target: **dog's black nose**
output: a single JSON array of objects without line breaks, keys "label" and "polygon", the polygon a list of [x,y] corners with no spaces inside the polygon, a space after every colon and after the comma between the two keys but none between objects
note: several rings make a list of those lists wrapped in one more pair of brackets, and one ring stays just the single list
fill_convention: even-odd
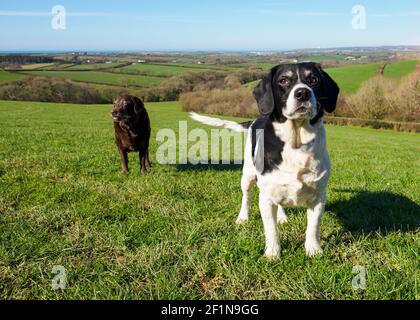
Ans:
[{"label": "dog's black nose", "polygon": [[300,88],[296,90],[295,91],[294,96],[298,101],[303,102],[308,101],[310,98],[310,92],[308,88]]}]

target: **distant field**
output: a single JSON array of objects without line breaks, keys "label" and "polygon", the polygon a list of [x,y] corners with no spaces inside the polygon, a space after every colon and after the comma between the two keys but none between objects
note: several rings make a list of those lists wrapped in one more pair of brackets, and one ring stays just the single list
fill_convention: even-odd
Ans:
[{"label": "distant field", "polygon": [[[182,67],[194,69],[204,69],[209,70],[222,71],[231,70],[233,67],[233,65],[224,65],[210,64],[186,63],[169,63],[165,65],[168,67],[174,66],[175,67]],[[166,66],[163,64],[158,64],[161,65]]]},{"label": "distant field", "polygon": [[248,63],[243,63],[231,65],[234,67],[239,68],[247,68],[251,67],[255,68],[259,68],[267,71],[279,63],[271,62],[250,62]]},{"label": "distant field", "polygon": [[66,70],[89,70],[104,69],[108,69],[117,67],[122,65],[122,63],[98,63],[94,64],[76,64],[67,68]]},{"label": "distant field", "polygon": [[417,60],[409,60],[405,61],[401,61],[386,65],[384,72],[384,76],[385,76],[398,79],[414,71],[418,62]]},{"label": "distant field", "polygon": [[39,76],[50,77],[54,77],[73,80],[75,81],[88,82],[121,86],[133,86],[144,87],[149,86],[156,85],[160,83],[162,79],[157,77],[149,76],[139,76],[118,74],[106,72],[94,71],[85,72],[71,71],[32,71],[30,72],[25,72],[25,74],[29,74]]},{"label": "distant field", "polygon": [[337,82],[341,89],[345,92],[355,92],[360,86],[362,82],[374,76],[378,70],[379,64],[363,64],[361,65],[355,65],[342,67],[332,68],[328,68],[324,70]]},{"label": "distant field", "polygon": [[167,77],[187,72],[201,71],[201,68],[193,67],[185,65],[179,65],[147,64],[134,64],[121,68],[117,68],[112,71],[117,72],[139,74],[150,75],[152,76]]},{"label": "distant field", "polygon": [[22,79],[24,76],[20,74],[8,72],[0,70],[0,83],[5,83]]},{"label": "distant field", "polygon": [[40,68],[40,70],[63,70],[63,69],[67,70],[70,67],[75,65],[71,63],[64,63],[62,64],[53,64],[53,65]]},{"label": "distant field", "polygon": [[23,65],[20,67],[24,70],[30,70],[39,69],[52,66],[56,64],[53,63],[37,63],[35,64],[31,64]]},{"label": "distant field", "polygon": [[345,60],[345,55],[335,54],[315,54],[311,55],[299,57],[299,61],[312,61],[316,62],[331,61],[340,61],[340,62]]},{"label": "distant field", "polygon": [[[156,160],[156,152],[161,143],[156,138],[158,130],[171,128],[179,138],[179,121],[186,121],[189,129],[201,128],[209,135],[212,128],[192,121],[177,102],[161,103],[146,103],[152,126],[150,154],[153,166],[147,175],[138,174],[138,155],[130,154],[131,174],[122,177],[110,115],[111,105],[85,105],[0,101],[0,299],[310,299],[404,299],[419,300],[420,196],[419,135],[354,127],[327,126],[328,145],[332,163],[332,172],[327,194],[326,212],[322,221],[321,236],[324,255],[308,259],[304,250],[306,215],[304,208],[287,208],[289,223],[280,226],[281,257],[277,262],[264,258],[264,233],[258,206],[258,192],[254,192],[249,224],[239,226],[234,223],[241,204],[241,165],[161,165]],[[67,271],[66,289],[54,291],[51,287],[54,265],[62,265]],[[352,271],[358,265],[366,270],[366,289],[356,291],[351,285],[357,274]],[[189,141],[190,147],[197,142]]]},{"label": "distant field", "polygon": [[[25,74],[63,78],[78,81],[125,87],[147,87],[157,85],[165,78],[181,74],[187,72],[202,72],[207,70],[218,71],[233,71],[250,68],[260,68],[266,71],[278,63],[274,62],[248,62],[228,65],[173,63],[145,63],[133,64],[126,66],[122,63],[74,64],[34,64],[24,66],[25,70],[21,75],[7,73],[0,76],[0,80],[2,83],[19,79]],[[342,91],[351,93],[356,91],[364,81],[374,76],[378,70],[379,64],[375,63],[373,64],[361,64],[325,69],[339,85]],[[409,61],[401,61],[387,65],[384,71],[385,76],[397,79],[411,72],[415,69],[417,60],[411,60]],[[314,55],[312,60],[321,60],[332,55]],[[243,85],[250,88],[255,87],[259,80]],[[109,69],[106,72],[95,69]]]},{"label": "distant field", "polygon": [[248,88],[253,88],[257,86],[257,85],[260,81],[260,79],[258,80],[252,81],[244,84],[243,87]]}]

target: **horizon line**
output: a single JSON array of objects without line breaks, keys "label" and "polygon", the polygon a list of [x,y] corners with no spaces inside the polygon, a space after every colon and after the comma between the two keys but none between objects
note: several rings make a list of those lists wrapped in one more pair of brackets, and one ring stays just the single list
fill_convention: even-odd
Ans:
[{"label": "horizon line", "polygon": [[258,52],[274,53],[278,52],[301,51],[309,51],[307,50],[319,51],[345,49],[391,48],[420,48],[420,44],[399,44],[391,45],[385,44],[383,45],[342,46],[332,47],[307,47],[286,49],[152,49],[148,50],[144,49],[131,49],[127,50],[123,49],[61,49],[57,50],[51,49],[12,49],[0,50],[0,53],[71,53],[75,52],[80,53],[80,52],[87,53],[99,53],[103,52],[110,53],[139,53],[143,52],[152,53],[195,53],[199,52],[210,53],[240,53],[245,52],[249,53]]}]

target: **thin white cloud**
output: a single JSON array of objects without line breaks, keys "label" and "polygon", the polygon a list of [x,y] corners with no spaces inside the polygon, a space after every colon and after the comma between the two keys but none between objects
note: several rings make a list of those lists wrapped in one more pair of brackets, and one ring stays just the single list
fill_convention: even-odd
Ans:
[{"label": "thin white cloud", "polygon": [[[347,13],[343,12],[339,12],[317,11],[305,11],[285,10],[273,9],[275,10],[265,9],[260,9],[255,12],[262,14],[278,15],[287,16],[305,16],[309,17],[314,16],[314,17],[318,16],[333,17],[347,16],[351,16],[353,14],[350,12]],[[420,17],[420,12],[406,12],[384,13],[371,13],[367,10],[366,16],[376,18],[385,18],[408,17]]]},{"label": "thin white cloud", "polygon": [[[177,22],[196,23],[204,22],[203,23],[216,21],[218,17],[205,16],[205,17],[170,16],[151,14],[125,13],[90,12],[68,12],[65,14],[69,17],[118,17],[133,18],[145,21]],[[274,9],[260,9],[253,11],[246,11],[249,13],[255,13],[271,15],[318,17],[331,17],[350,16],[351,12],[347,13],[341,12],[315,11],[301,11]],[[0,11],[0,16],[17,17],[51,17],[53,12],[34,11]],[[367,15],[368,17],[381,18],[406,17],[420,17],[420,12],[407,12],[385,13],[370,13],[368,10]],[[265,7],[277,7],[282,5],[282,3],[268,3],[263,5]]]},{"label": "thin white cloud", "polygon": [[22,17],[35,17],[46,16],[50,16],[52,15],[51,12],[39,12],[21,11],[0,11],[0,16]]},{"label": "thin white cloud", "polygon": [[368,12],[368,16],[380,18],[384,18],[403,17],[420,17],[420,12],[398,12],[394,13],[385,13],[369,14]]},{"label": "thin white cloud", "polygon": [[[119,17],[124,18],[129,18],[136,19],[148,22],[172,22],[195,23],[209,23],[215,21],[217,17],[212,17],[208,16],[202,17],[174,16],[170,16],[151,14],[125,13],[118,13],[96,12],[66,12],[66,16],[71,17],[106,17],[115,18]],[[0,16],[17,17],[52,17],[54,13],[50,12],[20,11],[0,11]]]},{"label": "thin white cloud", "polygon": [[[0,11],[0,16],[24,17],[36,17],[51,16],[54,14],[51,12],[29,11]],[[68,16],[82,17],[105,16],[112,17],[121,16],[135,16],[132,14],[108,13],[100,12],[66,12],[67,17]]]},{"label": "thin white cloud", "polygon": [[280,10],[258,9],[260,10],[256,11],[261,14],[281,15],[294,16],[348,16],[351,14],[349,13],[332,12],[308,11],[301,11],[281,10]]}]

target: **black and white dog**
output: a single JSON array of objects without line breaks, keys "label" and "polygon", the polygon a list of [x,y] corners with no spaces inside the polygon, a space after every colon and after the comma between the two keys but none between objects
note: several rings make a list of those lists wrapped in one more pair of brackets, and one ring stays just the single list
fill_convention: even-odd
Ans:
[{"label": "black and white dog", "polygon": [[259,205],[264,227],[266,243],[265,257],[278,258],[280,251],[277,223],[288,222],[283,206],[307,206],[307,223],[305,247],[307,255],[311,256],[322,252],[320,241],[320,223],[326,200],[326,190],[330,172],[330,160],[326,145],[326,133],[322,118],[325,111],[330,113],[335,110],[339,89],[336,83],[322,69],[319,64],[309,62],[296,64],[282,64],[272,68],[253,91],[261,116],[251,123],[240,123],[202,116],[191,112],[192,119],[209,125],[220,126],[237,131],[243,131],[249,128],[245,151],[241,186],[243,193],[242,206],[236,223],[248,222],[252,186],[256,180],[260,191],[259,198]]}]

